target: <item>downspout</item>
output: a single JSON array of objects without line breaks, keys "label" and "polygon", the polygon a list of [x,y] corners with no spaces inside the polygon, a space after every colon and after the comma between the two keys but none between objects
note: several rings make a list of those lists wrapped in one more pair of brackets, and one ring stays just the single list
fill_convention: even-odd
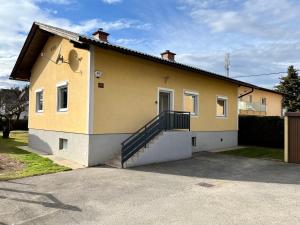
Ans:
[{"label": "downspout", "polygon": [[[252,93],[253,91],[254,93],[254,89],[255,88],[251,87],[251,91],[248,92],[239,96],[238,95],[238,99],[240,99],[245,96]],[[240,111],[239,109],[239,105],[238,107],[238,115]],[[240,86],[239,85],[239,87],[240,87]]]}]

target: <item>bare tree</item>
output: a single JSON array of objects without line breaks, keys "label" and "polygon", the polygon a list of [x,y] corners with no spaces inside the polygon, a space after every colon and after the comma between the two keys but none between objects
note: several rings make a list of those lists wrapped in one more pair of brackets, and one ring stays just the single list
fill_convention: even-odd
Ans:
[{"label": "bare tree", "polygon": [[9,134],[15,123],[19,120],[21,113],[25,111],[28,104],[28,86],[27,86],[22,89],[19,88],[3,89],[0,90],[0,118],[2,122],[3,136],[3,138],[9,138]]}]

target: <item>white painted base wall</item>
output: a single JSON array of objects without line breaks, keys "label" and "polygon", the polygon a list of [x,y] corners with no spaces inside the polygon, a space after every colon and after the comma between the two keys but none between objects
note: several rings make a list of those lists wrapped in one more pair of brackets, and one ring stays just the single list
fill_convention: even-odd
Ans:
[{"label": "white painted base wall", "polygon": [[[121,151],[121,143],[131,134],[112,134],[92,135],[82,134],[63,132],[43,130],[33,129],[29,129],[29,147],[33,149],[62,157],[76,162],[81,164],[85,166],[93,166],[101,164],[114,157],[113,156],[117,153]],[[64,150],[59,150],[59,138],[68,139],[68,149]]]},{"label": "white painted base wall", "polygon": [[[64,158],[71,160],[85,166],[88,166],[88,159],[89,139],[89,135],[83,134],[72,133],[43,130],[33,129],[29,129],[29,144],[28,144],[30,148],[51,154]],[[68,139],[68,148],[63,150],[59,150],[59,138]]]},{"label": "white painted base wall", "polygon": [[227,148],[236,147],[238,144],[238,131],[216,131],[212,132],[192,132],[191,137],[196,137],[196,146],[192,146],[193,152],[206,151],[212,151],[220,149]]},{"label": "white painted base wall", "polygon": [[90,135],[89,154],[88,160],[89,166],[100,165],[98,164],[103,164],[114,157],[116,154],[121,152],[121,144],[124,140],[130,136],[130,134],[101,134],[99,135]]},{"label": "white painted base wall", "polygon": [[[29,147],[41,151],[71,160],[85,166],[92,166],[102,164],[112,159],[115,155],[121,151],[121,143],[131,134],[102,134],[92,135],[72,133],[52,131],[33,129],[29,129]],[[204,151],[212,151],[224,148],[237,147],[237,131],[209,132],[196,132],[174,131],[169,131],[154,139],[140,156],[138,161],[132,162],[132,166],[143,165],[153,163],[169,161],[187,158],[191,157],[192,152]],[[59,150],[59,138],[63,138],[68,140],[68,149],[64,150]],[[197,139],[197,147],[191,147],[191,139],[194,135]]]},{"label": "white painted base wall", "polygon": [[192,156],[191,139],[191,132],[185,131],[170,131],[162,133],[150,142],[146,148],[144,148],[142,152],[139,152],[127,161],[125,167],[131,167],[144,165],[162,162],[165,162],[177,160],[190,158]]}]

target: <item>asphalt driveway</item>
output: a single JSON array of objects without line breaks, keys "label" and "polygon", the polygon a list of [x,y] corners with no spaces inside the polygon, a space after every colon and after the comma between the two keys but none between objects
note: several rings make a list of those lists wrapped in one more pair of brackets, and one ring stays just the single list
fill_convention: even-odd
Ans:
[{"label": "asphalt driveway", "polygon": [[288,164],[272,161],[242,158],[210,153],[201,153],[196,155],[191,159],[124,170],[104,167],[97,167],[22,179],[5,182],[0,182],[0,224],[27,224],[34,225],[53,224],[57,225],[80,224],[139,225],[158,224],[167,225],[214,224],[300,224],[300,165]]}]

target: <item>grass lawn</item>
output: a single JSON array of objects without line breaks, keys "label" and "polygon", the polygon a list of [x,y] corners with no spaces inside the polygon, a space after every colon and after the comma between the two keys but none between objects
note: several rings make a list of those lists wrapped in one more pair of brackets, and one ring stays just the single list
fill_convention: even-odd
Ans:
[{"label": "grass lawn", "polygon": [[54,162],[49,159],[40,156],[34,153],[27,152],[16,147],[17,146],[22,146],[27,145],[28,141],[28,132],[22,131],[12,131],[9,139],[3,139],[0,132],[0,180],[6,180],[19,178],[37,175],[52,173],[63,171],[70,170],[69,168],[55,164]]},{"label": "grass lawn", "polygon": [[283,149],[279,149],[260,147],[245,147],[247,148],[243,148],[234,150],[224,151],[219,153],[224,154],[239,156],[254,158],[259,158],[276,160],[283,161],[284,159],[284,153]]}]

